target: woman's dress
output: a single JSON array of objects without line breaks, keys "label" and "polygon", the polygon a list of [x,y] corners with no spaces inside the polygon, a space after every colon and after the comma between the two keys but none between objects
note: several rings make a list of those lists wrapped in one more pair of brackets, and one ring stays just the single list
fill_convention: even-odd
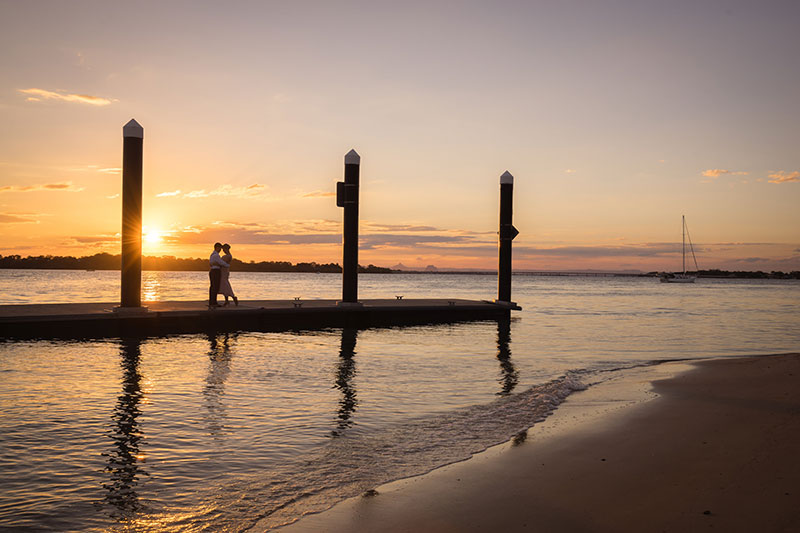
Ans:
[{"label": "woman's dress", "polygon": [[[221,276],[219,294],[229,297],[235,297],[234,293],[229,281],[230,268],[221,267]],[[232,254],[225,254],[221,259],[226,263],[230,264],[232,260]]]}]

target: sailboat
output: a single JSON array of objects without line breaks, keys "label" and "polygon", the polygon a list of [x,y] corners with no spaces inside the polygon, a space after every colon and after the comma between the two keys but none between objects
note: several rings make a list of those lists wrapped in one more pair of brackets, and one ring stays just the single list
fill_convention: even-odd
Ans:
[{"label": "sailboat", "polygon": [[686,262],[685,245],[688,236],[692,256],[695,266],[695,272],[699,271],[691,240],[685,220],[685,216],[682,215],[682,245],[683,267],[683,273],[665,273],[660,276],[660,281],[663,283],[694,283],[696,279],[696,276],[688,275],[686,272]]}]

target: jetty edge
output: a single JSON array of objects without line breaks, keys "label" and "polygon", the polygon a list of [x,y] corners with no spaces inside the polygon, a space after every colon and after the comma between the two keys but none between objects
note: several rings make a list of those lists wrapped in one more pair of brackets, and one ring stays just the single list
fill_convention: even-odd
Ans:
[{"label": "jetty edge", "polygon": [[94,338],[136,336],[153,336],[182,333],[195,333],[229,331],[278,331],[349,327],[363,328],[510,319],[510,310],[520,310],[520,306],[484,300],[444,299],[396,299],[362,299],[359,306],[340,306],[337,300],[330,299],[245,301],[236,306],[208,309],[206,301],[178,301],[146,302],[147,306],[125,314],[115,310],[116,302],[51,304],[0,305],[0,338]]}]

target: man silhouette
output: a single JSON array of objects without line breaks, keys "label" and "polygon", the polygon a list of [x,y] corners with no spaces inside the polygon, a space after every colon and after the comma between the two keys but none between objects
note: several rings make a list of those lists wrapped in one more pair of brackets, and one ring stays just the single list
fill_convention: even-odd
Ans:
[{"label": "man silhouette", "polygon": [[208,308],[218,307],[217,300],[217,295],[220,289],[221,275],[221,267],[229,268],[229,264],[222,260],[219,253],[222,249],[222,244],[218,242],[214,244],[214,250],[210,257],[210,268],[209,273],[210,281]]}]

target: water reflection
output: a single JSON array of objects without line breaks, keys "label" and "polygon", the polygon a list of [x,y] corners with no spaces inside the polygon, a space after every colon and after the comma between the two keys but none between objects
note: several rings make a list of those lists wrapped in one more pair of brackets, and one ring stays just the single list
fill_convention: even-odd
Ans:
[{"label": "water reflection", "polygon": [[136,490],[140,476],[147,474],[139,464],[145,459],[140,446],[144,438],[138,421],[141,412],[138,406],[144,397],[141,388],[142,376],[139,371],[141,353],[140,349],[141,339],[123,339],[120,344],[120,350],[122,374],[122,393],[118,398],[112,416],[112,423],[109,434],[114,444],[106,454],[107,464],[105,470],[109,475],[109,481],[102,486],[107,490],[105,501],[114,507],[111,513],[112,518],[122,520],[130,517],[143,508]]},{"label": "water reflection", "polygon": [[510,394],[518,384],[518,372],[511,360],[510,339],[510,320],[498,320],[497,325],[498,330],[497,341],[498,352],[497,357],[500,363],[501,372],[499,380],[501,387],[501,391],[497,394],[502,396]]},{"label": "water reflection", "polygon": [[333,436],[337,436],[353,424],[352,416],[356,409],[358,402],[352,381],[357,372],[354,357],[357,338],[357,329],[351,328],[343,328],[342,333],[341,344],[334,388],[338,389],[341,393],[338,412],[337,428],[332,431]]},{"label": "water reflection", "polygon": [[225,426],[227,419],[227,410],[223,401],[225,392],[225,383],[230,373],[231,347],[235,343],[237,335],[227,333],[216,335],[209,334],[209,365],[204,387],[203,394],[207,411],[207,421],[208,431],[211,436],[218,439],[223,437],[225,433]]},{"label": "water reflection", "polygon": [[158,275],[160,274],[156,272],[154,276],[144,276],[142,282],[142,301],[157,301],[160,299],[161,291],[161,283]]}]

